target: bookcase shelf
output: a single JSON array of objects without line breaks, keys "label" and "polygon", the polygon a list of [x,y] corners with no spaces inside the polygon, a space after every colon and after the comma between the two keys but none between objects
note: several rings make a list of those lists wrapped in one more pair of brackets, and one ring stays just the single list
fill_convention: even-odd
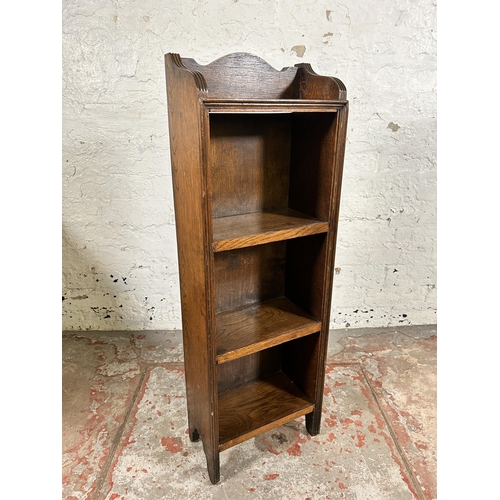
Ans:
[{"label": "bookcase shelf", "polygon": [[267,378],[256,380],[220,394],[219,399],[219,450],[222,451],[259,434],[312,411],[315,404],[301,392],[285,374],[280,372]]},{"label": "bookcase shelf", "polygon": [[217,314],[216,318],[217,352],[216,359],[217,363],[223,363],[282,343],[291,340],[320,331],[321,327],[321,322],[313,318],[286,298],[282,297],[261,303],[254,304],[235,310],[227,311]]},{"label": "bookcase shelf", "polygon": [[240,248],[293,238],[321,233],[328,231],[328,222],[318,220],[290,209],[283,209],[272,212],[261,212],[217,218],[213,220],[214,234],[213,250],[216,252]]},{"label": "bookcase shelf", "polygon": [[305,414],[307,432],[315,436],[320,430],[322,403],[340,197],[348,108],[345,86],[336,78],[317,75],[307,63],[277,71],[257,56],[235,52],[204,66],[175,54],[165,54],[170,144],[178,255],[189,435],[192,442],[201,439],[212,484],[220,481],[220,452]]}]

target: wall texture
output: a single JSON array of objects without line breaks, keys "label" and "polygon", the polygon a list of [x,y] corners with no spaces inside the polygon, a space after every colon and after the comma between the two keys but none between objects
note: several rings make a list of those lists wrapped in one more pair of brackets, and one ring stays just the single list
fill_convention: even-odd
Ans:
[{"label": "wall texture", "polygon": [[181,329],[174,215],[170,167],[163,53],[175,52],[205,64],[230,52],[243,51],[259,55],[277,69],[301,62],[310,62],[317,73],[340,77],[347,86],[350,110],[331,321],[333,327],[436,323],[436,6],[433,0],[217,0],[140,0],[63,0],[63,329]]}]

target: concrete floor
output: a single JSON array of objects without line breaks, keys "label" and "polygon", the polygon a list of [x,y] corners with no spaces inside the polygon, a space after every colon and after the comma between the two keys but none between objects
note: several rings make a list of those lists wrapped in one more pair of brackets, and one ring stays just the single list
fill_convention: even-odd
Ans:
[{"label": "concrete floor", "polygon": [[65,332],[63,336],[63,498],[67,500],[242,499],[282,499],[431,500],[436,498],[436,326],[405,326],[385,329],[333,330],[330,336],[321,434],[312,438],[307,434],[302,417],[221,453],[221,482],[213,487],[209,481],[201,442],[191,443],[188,438],[181,333],[177,332]]}]

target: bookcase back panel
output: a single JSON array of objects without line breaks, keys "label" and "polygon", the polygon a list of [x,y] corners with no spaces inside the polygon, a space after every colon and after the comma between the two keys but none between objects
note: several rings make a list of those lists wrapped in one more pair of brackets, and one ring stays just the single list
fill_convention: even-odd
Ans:
[{"label": "bookcase back panel", "polygon": [[291,381],[295,384],[310,398],[314,400],[315,394],[319,345],[319,332],[308,336],[293,340],[284,344],[260,351],[247,356],[217,365],[218,375],[218,389],[219,393],[241,386],[255,380],[266,378],[280,371],[284,372]]},{"label": "bookcase back panel", "polygon": [[285,279],[286,242],[276,242],[276,243],[261,245],[214,254],[215,268],[215,284],[216,312],[233,309],[283,296],[284,295]]},{"label": "bookcase back panel", "polygon": [[183,58],[183,62],[189,69],[200,71],[203,75],[211,97],[230,98],[260,99],[264,98],[271,99],[290,99],[299,97],[300,75],[296,67],[285,68],[279,72],[259,57],[249,54],[233,53],[216,60],[207,65],[202,65],[189,58]]},{"label": "bookcase back panel", "polygon": [[282,360],[282,346],[277,346],[260,351],[244,357],[233,360],[223,364],[217,365],[218,375],[218,392],[220,393],[258,379],[263,379],[281,370]]},{"label": "bookcase back panel", "polygon": [[210,172],[212,192],[212,209],[214,217],[222,217],[287,207],[288,200],[291,128],[291,114],[212,114],[210,118]]},{"label": "bookcase back panel", "polygon": [[289,207],[305,214],[324,220],[329,220],[331,208],[331,196],[333,181],[333,168],[335,129],[337,113],[294,113],[292,124],[291,160],[290,173]]}]

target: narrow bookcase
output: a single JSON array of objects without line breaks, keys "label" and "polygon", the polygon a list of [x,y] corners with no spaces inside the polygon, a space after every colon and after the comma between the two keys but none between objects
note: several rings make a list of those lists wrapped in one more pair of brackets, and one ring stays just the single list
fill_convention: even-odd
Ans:
[{"label": "narrow bookcase", "polygon": [[320,428],[340,195],[348,111],[345,86],[336,78],[317,75],[307,63],[277,71],[255,55],[232,53],[205,66],[170,52],[165,59],[171,158],[179,268],[189,434],[191,441],[202,439],[211,483],[215,484],[220,480],[219,452],[305,414],[308,433],[318,435]]}]

